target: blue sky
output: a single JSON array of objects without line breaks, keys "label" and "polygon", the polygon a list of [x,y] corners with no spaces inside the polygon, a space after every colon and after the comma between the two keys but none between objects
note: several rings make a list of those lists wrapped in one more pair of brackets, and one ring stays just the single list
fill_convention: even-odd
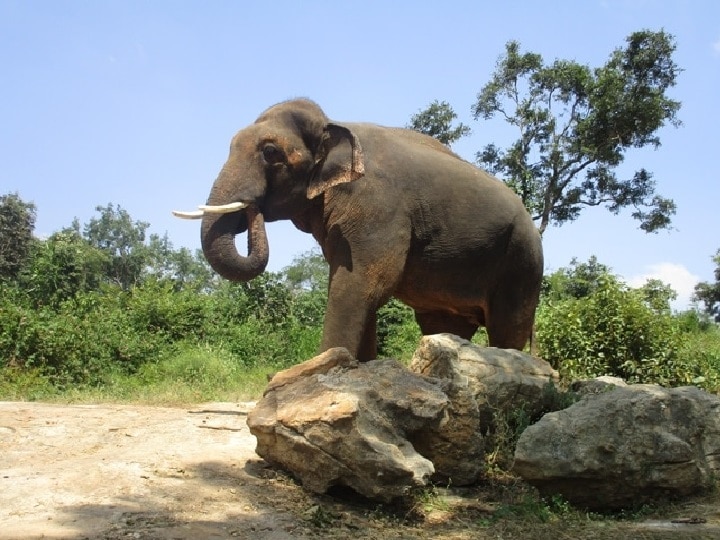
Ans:
[{"label": "blue sky", "polygon": [[[0,0],[0,193],[14,192],[37,205],[36,235],[44,236],[70,224],[75,216],[86,223],[97,205],[120,204],[134,219],[151,222],[151,232],[166,233],[176,247],[199,248],[199,223],[173,219],[170,209],[190,209],[205,202],[211,184],[227,156],[230,138],[270,104],[301,95],[317,101],[331,118],[401,125],[435,99],[448,101],[474,134],[453,146],[466,159],[473,160],[475,152],[490,141],[502,146],[513,140],[504,123],[474,121],[469,110],[509,39],[520,40],[523,50],[541,53],[547,62],[561,57],[600,66],[633,30],[664,29],[677,37],[676,61],[684,70],[670,96],[684,103],[679,115],[685,126],[660,130],[661,148],[631,151],[619,172],[627,176],[642,166],[653,172],[659,194],[675,199],[678,209],[672,231],[649,235],[639,230],[627,211],[617,217],[602,209],[587,210],[575,223],[547,229],[544,241],[547,272],[567,265],[574,256],[583,262],[593,254],[632,284],[641,284],[645,277],[656,276],[672,284],[681,295],[676,307],[685,307],[695,282],[713,280],[712,256],[720,246],[717,222],[720,187],[715,161],[720,149],[717,128],[720,122],[720,4],[715,0],[464,1],[284,1],[265,2],[135,1]],[[315,243],[286,222],[270,225],[270,270],[279,270]]]}]

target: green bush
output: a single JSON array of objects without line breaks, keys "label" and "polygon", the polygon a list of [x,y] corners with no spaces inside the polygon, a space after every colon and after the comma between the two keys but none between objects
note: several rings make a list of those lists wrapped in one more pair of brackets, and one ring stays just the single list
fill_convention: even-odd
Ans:
[{"label": "green bush", "polygon": [[682,367],[678,374],[677,380],[678,384],[694,384],[714,393],[720,393],[720,328],[713,326],[705,330],[682,335],[683,339],[678,351],[678,357],[677,364]]},{"label": "green bush", "polygon": [[256,367],[260,365],[267,365],[274,366],[280,369],[308,359],[317,354],[322,331],[321,327],[305,326],[293,320],[288,321],[283,327],[275,328],[258,318],[251,318],[241,324],[219,324],[215,327],[213,332],[208,334],[208,342],[229,351],[244,367]]},{"label": "green bush", "polygon": [[644,300],[640,292],[628,288],[611,277],[602,277],[594,291],[585,297],[542,302],[536,320],[536,331],[542,357],[551,363],[567,380],[605,375],[619,376],[630,382],[651,382],[667,385],[671,385],[681,379],[683,368],[678,365],[679,331],[671,315],[654,311]]},{"label": "green bush", "polygon": [[394,298],[378,310],[377,319],[377,334],[378,356],[392,358],[407,361],[411,358],[421,337],[421,332],[415,320],[413,310]]},{"label": "green bush", "polygon": [[0,318],[0,352],[7,366],[38,370],[60,388],[80,384],[96,385],[103,383],[109,373],[115,371],[132,372],[148,358],[156,354],[165,343],[138,332],[133,326],[130,312],[124,310],[122,304],[111,297],[88,293],[75,300],[63,303],[57,310],[47,306],[32,308],[21,306],[4,306]]},{"label": "green bush", "polygon": [[174,284],[170,281],[149,280],[140,287],[133,287],[129,294],[123,296],[123,310],[131,315],[129,322],[137,333],[146,333],[168,342],[180,341],[195,337],[201,339],[206,335],[208,328],[213,322],[211,302],[207,295],[198,293],[188,289],[174,291]]}]

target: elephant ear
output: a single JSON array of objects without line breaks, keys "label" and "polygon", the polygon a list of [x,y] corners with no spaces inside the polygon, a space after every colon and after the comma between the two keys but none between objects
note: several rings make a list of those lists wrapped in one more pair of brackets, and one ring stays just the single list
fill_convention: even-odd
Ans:
[{"label": "elephant ear", "polygon": [[339,184],[351,182],[360,178],[365,174],[363,151],[357,136],[349,129],[338,124],[328,123],[324,129],[316,156],[315,165],[307,191],[307,198],[312,199]]}]

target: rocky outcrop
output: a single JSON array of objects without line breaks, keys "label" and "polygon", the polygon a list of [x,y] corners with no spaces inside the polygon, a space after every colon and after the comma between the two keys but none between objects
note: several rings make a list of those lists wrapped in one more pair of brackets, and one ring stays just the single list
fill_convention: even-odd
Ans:
[{"label": "rocky outcrop", "polygon": [[424,377],[411,372],[395,360],[379,360],[360,364],[344,349],[332,349],[309,361],[277,374],[272,380],[263,398],[248,416],[248,426],[257,439],[257,453],[268,462],[291,472],[309,490],[321,493],[333,486],[346,486],[367,497],[383,501],[389,501],[406,493],[408,489],[424,485],[433,477],[448,479],[457,485],[476,482],[482,467],[482,439],[479,433],[477,407],[465,392],[450,383]]},{"label": "rocky outcrop", "polygon": [[686,496],[713,485],[720,473],[720,398],[693,387],[669,389],[651,385],[627,385],[620,379],[605,377],[573,384],[568,396],[546,391],[556,383],[559,376],[546,362],[516,351],[478,347],[453,335],[424,336],[409,369],[392,359],[359,363],[344,349],[334,349],[276,375],[247,421],[257,440],[257,453],[271,464],[291,472],[308,489],[321,494],[334,486],[346,486],[369,498],[388,502],[432,480],[457,486],[478,482],[483,469],[483,434],[493,433],[495,415],[524,409],[524,418],[538,417],[561,402],[568,408],[546,414],[522,433],[515,449],[514,471],[546,495],[559,494],[575,505],[601,511],[624,508],[660,499]]},{"label": "rocky outcrop", "polygon": [[519,351],[477,346],[466,340],[450,334],[423,336],[409,368],[413,371],[423,375],[451,381],[457,387],[466,388],[475,399],[479,409],[481,428],[484,433],[493,430],[494,415],[523,407],[529,417],[537,417],[546,407],[547,386],[557,384],[559,378],[558,373],[546,362]]},{"label": "rocky outcrop", "polygon": [[720,473],[720,398],[693,387],[667,389],[652,385],[617,386],[617,381],[604,381],[593,386],[601,392],[587,392],[585,397],[565,410],[547,414],[541,420],[524,431],[517,444],[514,471],[545,494],[560,494],[573,504],[591,509],[607,510],[633,506],[658,499],[682,497],[711,486]]}]

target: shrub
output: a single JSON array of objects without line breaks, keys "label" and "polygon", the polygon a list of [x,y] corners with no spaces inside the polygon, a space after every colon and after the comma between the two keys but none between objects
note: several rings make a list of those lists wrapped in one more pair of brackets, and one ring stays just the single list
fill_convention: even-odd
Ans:
[{"label": "shrub", "polygon": [[670,314],[654,312],[644,301],[640,292],[628,288],[614,279],[602,278],[595,291],[585,297],[542,302],[536,320],[537,337],[542,357],[551,363],[567,379],[585,378],[603,375],[614,375],[631,382],[652,382],[667,385],[671,385],[678,380],[677,354],[680,334]]},{"label": "shrub", "polygon": [[714,326],[702,331],[688,333],[683,335],[682,343],[679,348],[677,364],[682,367],[678,374],[677,380],[678,384],[693,384],[715,393],[720,393],[720,329]]},{"label": "shrub", "polygon": [[209,326],[215,324],[211,312],[211,304],[207,295],[197,293],[188,289],[174,291],[174,284],[168,280],[149,280],[141,287],[133,287],[129,295],[125,295],[123,305],[125,311],[130,314],[129,322],[136,332],[150,334],[167,341],[181,341],[193,337],[201,339],[206,335]]},{"label": "shrub", "polygon": [[416,348],[421,336],[420,330],[415,320],[413,310],[394,298],[378,310],[377,317],[377,334],[378,356],[394,358],[402,360],[409,360]]},{"label": "shrub", "polygon": [[267,365],[274,366],[280,369],[308,359],[317,354],[322,330],[319,326],[305,326],[296,321],[290,320],[283,327],[275,328],[266,322],[256,318],[251,318],[241,324],[217,325],[213,333],[208,335],[209,342],[232,353],[244,367],[256,367],[260,365]]}]

